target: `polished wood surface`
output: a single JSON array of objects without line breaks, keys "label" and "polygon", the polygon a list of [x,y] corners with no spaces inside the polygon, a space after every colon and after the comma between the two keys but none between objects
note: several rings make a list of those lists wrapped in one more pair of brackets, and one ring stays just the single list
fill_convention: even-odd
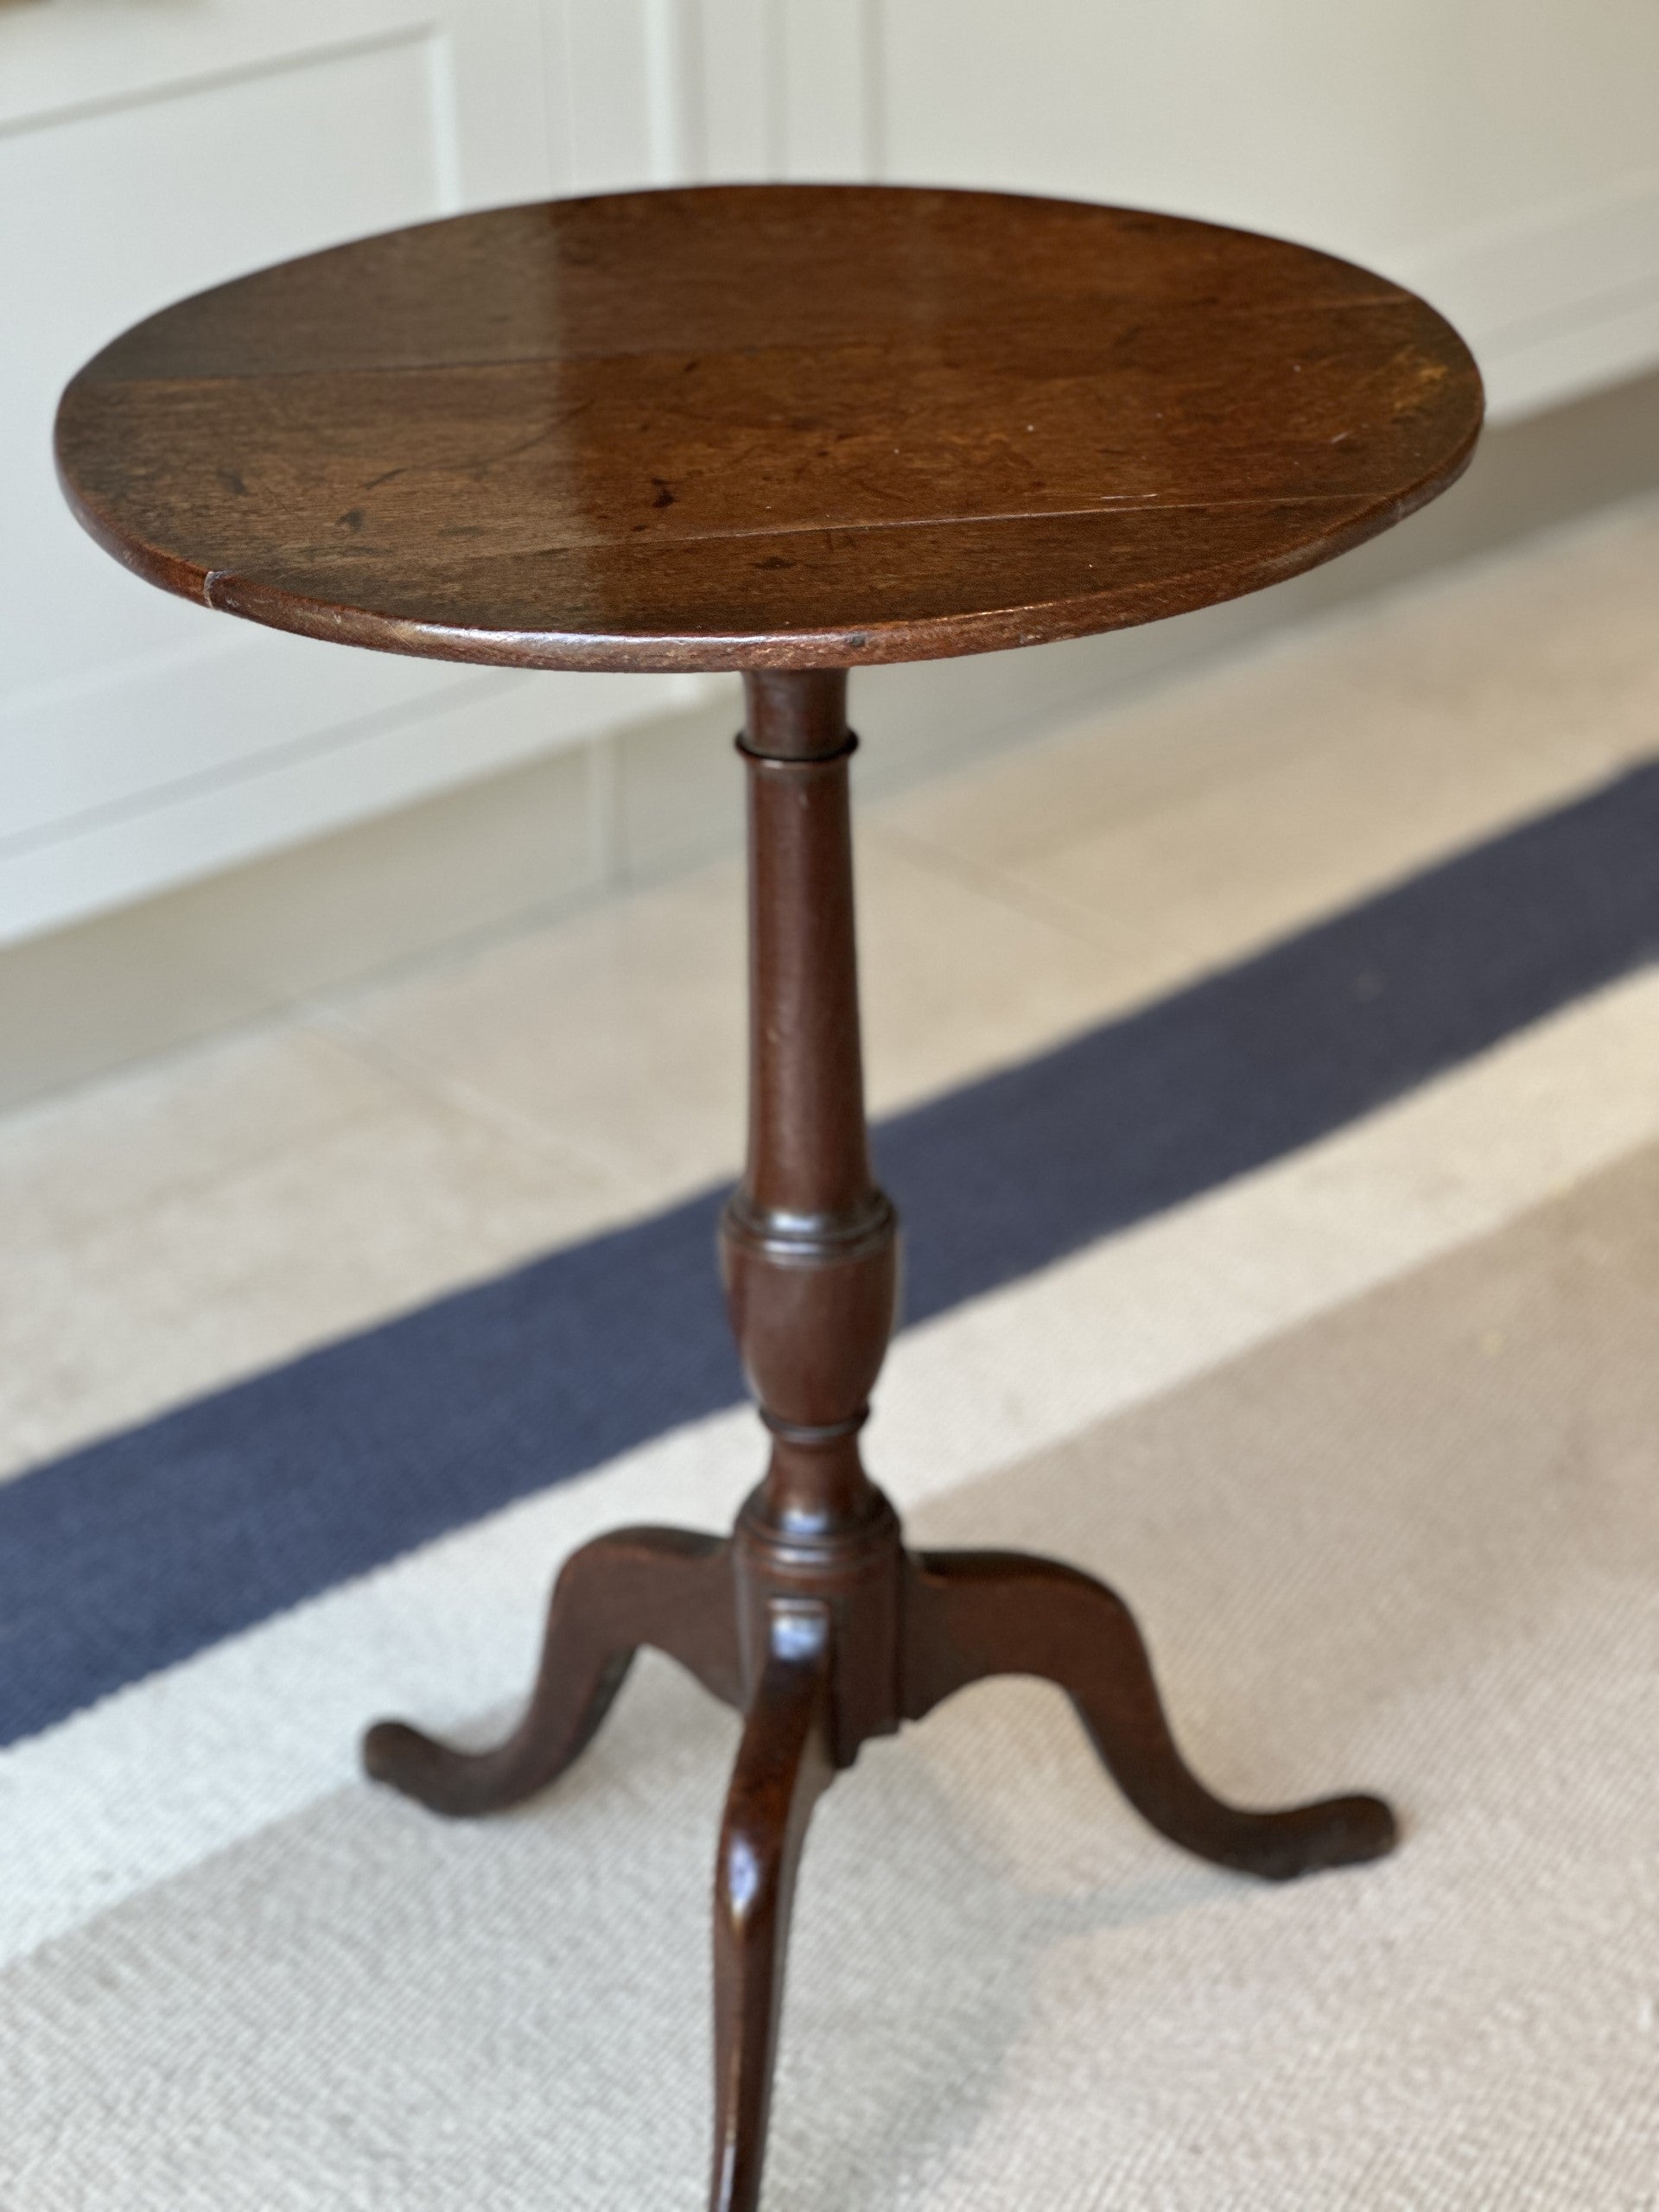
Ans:
[{"label": "polished wood surface", "polygon": [[1395,1838],[1390,1809],[1372,1796],[1345,1796],[1272,1812],[1240,1809],[1212,1796],[1184,1762],[1165,1715],[1144,1643],[1124,1602],[1090,1576],[1053,1560],[1001,1553],[907,1553],[896,1513],[863,1468],[858,1440],[893,1319],[898,1225],[870,1168],[860,1057],[844,673],[751,674],[742,750],[750,779],[752,1126],[746,1173],[721,1224],[722,1261],[734,1329],[771,1439],[770,1465],[728,1540],[647,1528],[599,1537],[567,1562],[554,1592],[540,1673],[524,1719],[498,1750],[456,1751],[400,1722],[381,1722],[365,1739],[368,1771],[438,1812],[474,1815],[515,1803],[557,1777],[594,1733],[640,1644],[666,1650],[745,1718],[719,1843],[715,1889],[715,2126],[711,2212],[754,2212],[759,2202],[795,1876],[813,1804],[862,1747],[980,1680],[1002,1674],[1035,1675],[1067,1692],[1100,1758],[1143,1818],[1177,1845],[1235,1871],[1278,1880],[1386,1853]]},{"label": "polished wood surface", "polygon": [[79,518],[117,557],[167,589],[282,628],[419,655],[549,668],[821,668],[954,655],[1133,625],[1239,594],[1314,565],[1387,527],[1450,483],[1471,454],[1482,410],[1478,375],[1456,333],[1420,299],[1365,270],[1280,240],[1145,213],[1007,195],[885,188],[754,186],[637,193],[461,216],[317,254],[184,301],[121,336],[79,372],[63,398],[57,435],[60,476]]}]

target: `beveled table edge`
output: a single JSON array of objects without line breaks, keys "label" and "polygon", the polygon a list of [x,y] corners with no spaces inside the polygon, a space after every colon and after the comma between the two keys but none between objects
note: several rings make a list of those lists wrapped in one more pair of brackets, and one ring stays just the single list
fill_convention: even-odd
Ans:
[{"label": "beveled table edge", "polygon": [[[1452,486],[1470,466],[1485,422],[1484,389],[1478,366],[1458,328],[1418,293],[1344,256],[1255,228],[1135,205],[1007,188],[833,181],[811,184],[812,191],[938,194],[1160,218],[1199,229],[1267,241],[1367,276],[1424,308],[1450,337],[1467,364],[1473,408],[1465,440],[1415,482],[1361,507],[1344,523],[1270,556],[1217,560],[1154,582],[1020,605],[857,625],[726,632],[505,629],[442,624],[313,597],[228,569],[207,569],[127,534],[89,500],[66,469],[60,444],[65,403],[125,331],[85,361],[61,393],[54,423],[54,464],[66,502],[83,528],[110,555],[145,582],[209,607],[296,634],[412,657],[505,668],[643,673],[711,672],[861,666],[963,657],[1103,634],[1240,598],[1320,566],[1397,524]],[[779,185],[767,181],[702,187],[671,185],[550,196],[572,204],[702,190],[776,192]],[[537,197],[364,234],[324,253],[450,222],[550,205]],[[289,257],[244,274],[257,276],[304,257]],[[227,289],[219,283],[187,299]]]}]

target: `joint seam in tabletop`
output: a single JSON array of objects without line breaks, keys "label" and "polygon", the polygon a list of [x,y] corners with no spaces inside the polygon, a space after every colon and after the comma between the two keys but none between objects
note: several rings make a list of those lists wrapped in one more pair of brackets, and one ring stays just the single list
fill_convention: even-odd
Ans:
[{"label": "joint seam in tabletop", "polygon": [[[538,365],[549,358],[537,350],[461,358],[437,355],[399,360],[344,362],[323,372],[332,376],[426,376],[450,372],[463,373]],[[1265,321],[1292,316],[1400,308],[1402,296],[1396,293],[1333,300],[1259,302],[1240,298],[1217,308],[1205,304],[1206,319]],[[226,384],[302,379],[319,374],[315,369],[268,366],[253,371],[223,370],[216,373],[184,378],[103,368],[102,355],[94,356],[81,373],[87,384],[141,385],[181,383],[205,389]],[[590,352],[575,344],[555,356],[558,361],[600,367],[608,361],[676,360],[684,358],[684,347],[663,344],[611,345]],[[747,357],[799,347],[756,345],[732,349]],[[957,327],[969,333],[974,326],[966,321],[959,326],[944,323],[935,327],[943,337]],[[1120,296],[1104,291],[1077,294],[1077,298],[1096,301]],[[880,341],[855,339],[842,345],[867,345]],[[1073,296],[1058,296],[1058,304],[1071,304]],[[822,351],[838,352],[844,347],[832,345]]]},{"label": "joint seam in tabletop", "polygon": [[1447,487],[1464,470],[1472,452],[1474,441],[1446,474],[1370,505],[1357,505],[1339,535],[1295,543],[1262,560],[1248,582],[1205,597],[1205,582],[1229,564],[1181,569],[1129,585],[1093,581],[1090,588],[961,612],[755,630],[483,628],[343,603],[223,569],[193,573],[194,564],[117,532],[88,501],[71,496],[71,504],[91,534],[130,571],[192,601],[280,630],[374,650],[479,665],[543,669],[662,671],[848,666],[963,657],[1132,626],[1254,591],[1294,575],[1394,525]]},{"label": "joint seam in tabletop", "polygon": [[[704,531],[666,531],[642,549],[658,552],[674,547],[753,539],[762,543],[785,537],[830,537],[863,533],[1084,520],[1093,517],[1175,512],[1216,512],[1264,507],[1364,506],[1383,496],[1372,487],[1355,486],[1341,489],[1298,490],[1197,496],[1176,491],[1103,495],[1090,505],[993,510],[796,524],[735,524]],[[617,536],[549,537],[530,543],[502,544],[474,552],[454,547],[446,556],[454,570],[512,558],[535,558],[546,554],[639,546],[637,534],[623,533]],[[350,567],[396,550],[354,547],[308,549],[307,562],[325,565],[336,560]],[[72,489],[71,502],[80,514],[114,533],[114,521],[99,514],[86,494]],[[207,571],[205,582],[244,574],[228,565]],[[118,559],[144,541],[122,536],[115,550]],[[1421,486],[1412,486],[1390,496],[1410,498]],[[156,547],[149,549],[162,559],[175,558]],[[244,580],[257,587],[262,580],[248,575]]]},{"label": "joint seam in tabletop", "polygon": [[[1351,491],[1247,494],[1207,499],[1160,493],[1109,495],[1092,505],[870,519],[842,522],[734,527],[700,531],[668,531],[641,546],[638,537],[553,537],[476,551],[456,550],[448,563],[454,573],[510,559],[533,560],[545,556],[632,547],[655,552],[687,546],[747,541],[766,543],[786,538],[830,538],[861,534],[1077,520],[1096,516],[1218,512],[1260,507],[1345,506],[1361,509],[1377,494],[1358,488]],[[346,575],[372,560],[395,557],[396,549],[345,548],[308,550],[307,567],[325,569],[337,562]],[[206,571],[201,591],[210,607],[215,583],[233,578],[260,588],[285,589],[227,566]]]},{"label": "joint seam in tabletop", "polygon": [[[1329,505],[1359,505],[1377,496],[1372,490],[1359,489],[1283,493],[1248,493],[1208,498],[1158,493],[1108,495],[1088,505],[959,512],[801,524],[736,525],[704,531],[666,530],[642,548],[654,552],[674,547],[753,539],[762,543],[786,537],[822,537],[873,532],[1083,519],[1099,515]],[[507,557],[637,545],[640,540],[632,534],[607,537],[556,538],[477,551],[456,550],[452,562],[456,569],[485,564]],[[346,559],[376,557],[371,549],[341,548]]]},{"label": "joint seam in tabletop", "polygon": [[[1160,494],[1112,495],[1090,506],[1020,510],[797,524],[739,526],[709,531],[666,533],[639,550],[659,553],[671,547],[753,540],[764,543],[786,537],[834,537],[857,534],[1085,519],[1092,516],[1180,512],[1202,512],[1248,508],[1341,505],[1362,508],[1378,495],[1368,490],[1243,495],[1210,499]],[[457,550],[448,563],[456,571],[512,558],[535,559],[547,555],[638,546],[637,537],[552,538],[471,552]],[[308,550],[308,566],[326,567],[337,561],[346,573],[372,559],[395,557],[396,550],[347,549]],[[283,591],[285,588],[229,567],[206,571],[204,593],[220,579],[234,577],[256,588]]]}]

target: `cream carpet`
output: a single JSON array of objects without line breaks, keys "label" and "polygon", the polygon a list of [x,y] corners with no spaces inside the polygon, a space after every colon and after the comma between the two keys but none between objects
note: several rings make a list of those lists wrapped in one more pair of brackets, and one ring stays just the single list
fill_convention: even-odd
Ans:
[{"label": "cream carpet", "polygon": [[[1620,2208],[1659,2206],[1659,1148],[1646,1149],[1484,1238],[922,1509],[925,1539],[1054,1548],[1115,1579],[1139,1606],[1189,1751],[1215,1786],[1255,1801],[1362,1784],[1396,1797],[1407,1837],[1393,1861],[1278,1890],[1190,1863],[1138,1825],[1095,1768],[1059,1696],[1028,1683],[972,1691],[896,1743],[873,1746],[820,1808],[803,1877],[768,2196],[781,2209],[1043,2208]],[[10,1967],[0,2200],[22,2212],[278,2212],[282,2207],[694,2209],[702,2199],[708,2061],[705,1900],[734,1722],[664,1662],[645,1663],[602,1738],[557,1791],[508,1819],[452,1827],[366,1788],[347,1788],[130,1900]]]},{"label": "cream carpet", "polygon": [[[879,1389],[870,1456],[924,1542],[1029,1545],[1103,1573],[1137,1607],[1189,1754],[1215,1787],[1258,1803],[1358,1786],[1392,1796],[1406,1832],[1395,1859],[1280,1890],[1185,1860],[1121,1804],[1058,1694],[1022,1682],[982,1687],[864,1758],[819,1808],[803,1872],[766,2212],[1659,2212],[1659,968],[1591,990],[1391,1106],[901,1335]],[[735,1722],[664,1662],[644,1661],[602,1736],[555,1793],[493,1823],[447,1826],[355,1778],[356,1731],[386,1709],[486,1738],[528,1680],[545,1581],[565,1550],[620,1520],[723,1525],[759,1465],[751,1414],[696,1422],[266,1618],[0,1750],[0,2212],[702,2212],[709,2125],[708,1890]],[[683,1195],[730,1168],[741,1116],[740,885],[725,867],[0,1123],[0,1477]],[[1659,753],[1652,502],[1360,613],[860,817],[870,1070],[882,1112],[1015,1064],[1586,792]]]}]

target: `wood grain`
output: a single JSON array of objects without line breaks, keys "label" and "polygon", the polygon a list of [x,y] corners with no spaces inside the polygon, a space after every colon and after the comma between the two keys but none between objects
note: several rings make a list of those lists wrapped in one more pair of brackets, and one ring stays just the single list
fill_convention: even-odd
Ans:
[{"label": "wood grain", "polygon": [[182,302],[118,339],[76,376],[59,413],[59,469],[79,517],[127,565],[165,588],[279,627],[394,651],[514,665],[632,669],[835,666],[969,653],[1135,624],[1249,591],[1332,556],[1433,497],[1467,462],[1481,419],[1479,378],[1456,333],[1421,300],[1359,268],[1279,240],[1154,214],[1001,194],[861,187],[720,187],[561,201],[449,219],[311,256]]}]

